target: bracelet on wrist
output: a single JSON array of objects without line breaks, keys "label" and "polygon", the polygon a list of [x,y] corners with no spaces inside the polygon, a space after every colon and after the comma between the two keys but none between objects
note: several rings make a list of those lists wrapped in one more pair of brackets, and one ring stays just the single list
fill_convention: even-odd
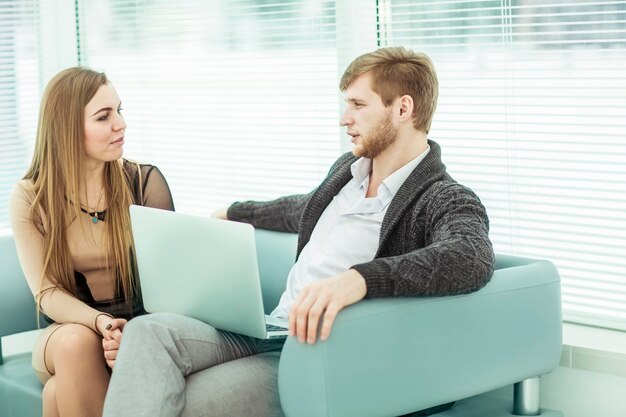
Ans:
[{"label": "bracelet on wrist", "polygon": [[102,316],[102,315],[110,317],[111,319],[115,319],[114,318],[111,314],[107,313],[100,313],[98,314],[97,314],[94,320],[94,324],[93,328],[94,328],[96,332],[102,336],[104,336],[100,331],[97,326],[97,323],[98,317]]}]

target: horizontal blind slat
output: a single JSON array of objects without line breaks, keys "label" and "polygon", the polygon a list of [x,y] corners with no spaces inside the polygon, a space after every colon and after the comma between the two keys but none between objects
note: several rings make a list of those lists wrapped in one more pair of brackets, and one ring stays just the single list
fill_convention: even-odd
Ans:
[{"label": "horizontal blind slat", "polygon": [[[151,2],[114,0],[97,6],[88,1],[82,1],[83,18],[80,36],[86,64],[104,68],[122,97],[128,127],[126,155],[157,164],[167,178],[178,210],[201,214],[235,200],[275,198],[287,192],[306,193],[316,186],[340,153],[338,114],[338,88],[335,1],[314,2],[294,0],[259,2],[237,0],[173,2],[159,1]],[[101,23],[103,14],[107,16],[108,26]],[[110,43],[104,47],[100,43],[103,38]],[[132,27],[125,24],[128,19],[133,21]]]},{"label": "horizontal blind slat", "polygon": [[435,63],[440,81],[440,99],[430,136],[439,139],[447,166],[455,178],[471,186],[483,199],[491,218],[492,239],[496,250],[553,260],[562,275],[564,317],[582,322],[626,329],[626,297],[618,297],[626,292],[626,83],[623,64],[626,60],[626,1],[548,2],[533,1],[503,5],[499,2],[448,1],[434,2],[412,2],[408,0],[390,0],[379,4],[382,40],[388,44],[402,45],[428,53]]},{"label": "horizontal blind slat", "polygon": [[14,185],[23,175],[30,161],[32,144],[35,136],[39,89],[38,80],[38,17],[38,5],[36,0],[3,0],[0,4],[0,231],[10,228],[8,215],[9,197]]}]

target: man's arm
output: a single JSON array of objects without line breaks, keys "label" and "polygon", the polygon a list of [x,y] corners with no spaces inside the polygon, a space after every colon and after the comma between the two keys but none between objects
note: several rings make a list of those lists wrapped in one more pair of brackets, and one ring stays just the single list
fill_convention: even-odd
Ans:
[{"label": "man's arm", "polygon": [[[266,202],[247,201],[245,202],[236,202],[229,207],[226,212],[219,210],[212,214],[215,217],[247,223],[259,228],[271,230],[295,233],[299,233],[299,225],[302,214],[307,204],[317,189],[316,189],[307,194],[293,195],[279,198],[275,200]],[[329,171],[327,179],[332,175],[335,170],[355,160],[354,156],[349,152],[344,154],[334,162]]]},{"label": "man's arm", "polygon": [[353,268],[345,272],[329,278],[312,283],[304,288],[293,303],[289,316],[289,334],[297,337],[299,342],[316,343],[318,328],[321,322],[320,338],[323,342],[328,338],[335,319],[340,310],[363,299],[366,294],[366,283],[362,276]]},{"label": "man's arm", "polygon": [[258,228],[286,232],[297,233],[300,219],[303,211],[312,193],[304,195],[295,195],[282,197],[272,201],[264,202],[249,201],[233,203],[227,210],[226,217],[229,220],[248,223]]},{"label": "man's arm", "polygon": [[[290,334],[297,336],[300,342],[315,343],[319,324],[321,321],[320,339],[327,340],[337,313],[345,307],[359,301],[365,297],[421,296],[448,295],[465,293],[477,290],[488,282],[493,271],[495,257],[488,235],[488,220],[485,208],[470,190],[458,184],[444,186],[427,208],[429,220],[427,224],[431,242],[428,246],[396,256],[378,259],[354,266],[346,272],[314,283],[306,287],[294,302],[290,315]],[[409,236],[397,236],[401,239]]]},{"label": "man's arm", "polygon": [[414,296],[442,296],[466,293],[478,290],[489,281],[495,264],[495,256],[488,235],[489,224],[486,210],[476,195],[469,189],[459,184],[454,183],[445,185],[436,194],[426,210],[428,245],[397,256],[380,258],[369,262],[353,266],[365,279],[367,287],[367,297]]}]

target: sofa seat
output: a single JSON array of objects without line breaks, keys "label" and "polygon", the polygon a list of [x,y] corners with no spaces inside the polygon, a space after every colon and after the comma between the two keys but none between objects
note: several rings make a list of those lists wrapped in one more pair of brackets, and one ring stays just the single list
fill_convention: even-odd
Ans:
[{"label": "sofa seat", "polygon": [[[5,355],[3,363],[0,367],[0,417],[37,417],[41,416],[41,397],[42,385],[36,377],[31,364],[31,354],[30,351]],[[12,350],[16,341],[6,337],[3,343],[3,347],[7,350]]]},{"label": "sofa seat", "polygon": [[[511,417],[512,403],[489,395],[490,391],[548,373],[558,366],[561,350],[561,311],[559,274],[553,264],[547,261],[498,254],[492,281],[476,293],[447,297],[381,299],[365,300],[348,307],[338,315],[330,339],[313,345],[300,344],[293,338],[287,339],[279,364],[278,381],[281,404],[287,417],[394,417],[453,401],[458,403],[450,410],[440,413],[437,417]],[[41,413],[41,387],[30,365],[30,352],[34,338],[20,339],[23,333],[37,328],[33,298],[23,277],[11,235],[0,235],[0,400],[0,417],[39,417]],[[276,305],[295,257],[297,235],[257,230],[256,239],[265,310],[270,311]],[[557,412],[542,410],[543,417],[561,416]]]}]

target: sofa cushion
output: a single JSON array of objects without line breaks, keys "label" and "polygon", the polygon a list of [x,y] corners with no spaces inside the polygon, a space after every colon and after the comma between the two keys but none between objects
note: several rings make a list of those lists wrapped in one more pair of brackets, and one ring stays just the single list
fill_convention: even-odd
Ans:
[{"label": "sofa cushion", "polygon": [[31,356],[30,352],[29,352],[4,357],[4,362],[0,369],[0,415],[9,417],[36,417],[41,416],[41,399],[42,385],[37,378],[31,365]]}]

